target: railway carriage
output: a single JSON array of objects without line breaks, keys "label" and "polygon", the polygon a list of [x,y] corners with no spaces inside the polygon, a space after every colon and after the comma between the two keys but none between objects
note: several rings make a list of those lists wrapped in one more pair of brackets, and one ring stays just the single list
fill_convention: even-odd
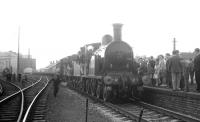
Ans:
[{"label": "railway carriage", "polygon": [[[113,24],[114,30],[114,38],[109,35],[105,35],[102,40],[101,44],[97,43],[89,44],[83,47],[79,53],[75,59],[71,60],[70,57],[65,60],[69,60],[60,62],[68,62],[70,61],[71,67],[67,69],[73,69],[73,73],[67,76],[69,80],[69,85],[75,88],[92,95],[98,98],[102,97],[104,101],[108,101],[112,100],[116,98],[124,98],[137,94],[139,87],[142,87],[142,81],[139,80],[139,76],[137,71],[132,49],[127,43],[121,40],[121,30],[122,24],[116,23],[118,24]],[[59,66],[65,66],[65,70],[70,65],[66,63]],[[92,47],[89,51],[87,47]],[[64,68],[59,68],[62,69]]]}]

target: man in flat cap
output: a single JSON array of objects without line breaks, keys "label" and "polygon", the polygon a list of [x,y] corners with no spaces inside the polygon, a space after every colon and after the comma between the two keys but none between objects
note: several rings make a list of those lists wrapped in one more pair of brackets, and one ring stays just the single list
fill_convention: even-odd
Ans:
[{"label": "man in flat cap", "polygon": [[199,93],[200,91],[200,49],[198,48],[196,48],[194,52],[195,56],[194,61],[194,66],[195,76],[197,87],[196,91],[197,90]]}]

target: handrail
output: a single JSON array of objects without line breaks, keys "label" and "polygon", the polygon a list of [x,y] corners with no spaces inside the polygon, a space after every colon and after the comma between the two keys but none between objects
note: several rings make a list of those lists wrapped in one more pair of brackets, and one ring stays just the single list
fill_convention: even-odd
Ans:
[{"label": "handrail", "polygon": [[35,97],[32,101],[27,110],[25,114],[22,122],[26,122],[29,115],[31,109],[36,100],[43,91],[47,86],[49,82],[48,78],[46,77],[47,78],[47,82],[43,88],[42,87],[42,91],[41,89],[40,91]]}]

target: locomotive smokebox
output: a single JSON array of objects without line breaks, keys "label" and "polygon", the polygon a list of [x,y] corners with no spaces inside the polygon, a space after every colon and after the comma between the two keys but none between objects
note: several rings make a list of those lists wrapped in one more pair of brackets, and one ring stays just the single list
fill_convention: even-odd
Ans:
[{"label": "locomotive smokebox", "polygon": [[118,23],[114,23],[116,24],[113,24],[114,37],[114,41],[122,41],[121,38],[121,29],[123,24]]}]

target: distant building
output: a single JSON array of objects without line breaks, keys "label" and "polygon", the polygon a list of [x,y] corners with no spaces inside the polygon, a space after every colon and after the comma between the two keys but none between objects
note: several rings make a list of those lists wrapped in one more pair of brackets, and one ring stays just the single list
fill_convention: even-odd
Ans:
[{"label": "distant building", "polygon": [[41,72],[52,73],[56,73],[56,72],[58,69],[57,70],[56,66],[58,62],[56,63],[53,61],[51,61],[49,65],[46,67],[40,70]]},{"label": "distant building", "polygon": [[36,59],[29,58],[25,57],[27,58],[20,57],[19,65],[20,69],[19,67],[19,72],[22,73],[23,72],[24,74],[24,70],[28,68],[32,68],[32,71],[35,71],[36,69]]},{"label": "distant building", "polygon": [[180,52],[180,55],[182,58],[187,60],[192,59],[194,58],[194,54],[190,52]]},{"label": "distant building", "polygon": [[[7,52],[0,52],[0,73],[6,68],[8,68],[12,70],[12,73],[17,73],[17,58],[18,56],[16,52],[9,51]],[[31,56],[21,55],[20,53],[19,60],[19,73],[24,73],[24,70],[27,68],[32,68],[33,71],[37,70],[36,69],[36,59],[31,58]]]}]

